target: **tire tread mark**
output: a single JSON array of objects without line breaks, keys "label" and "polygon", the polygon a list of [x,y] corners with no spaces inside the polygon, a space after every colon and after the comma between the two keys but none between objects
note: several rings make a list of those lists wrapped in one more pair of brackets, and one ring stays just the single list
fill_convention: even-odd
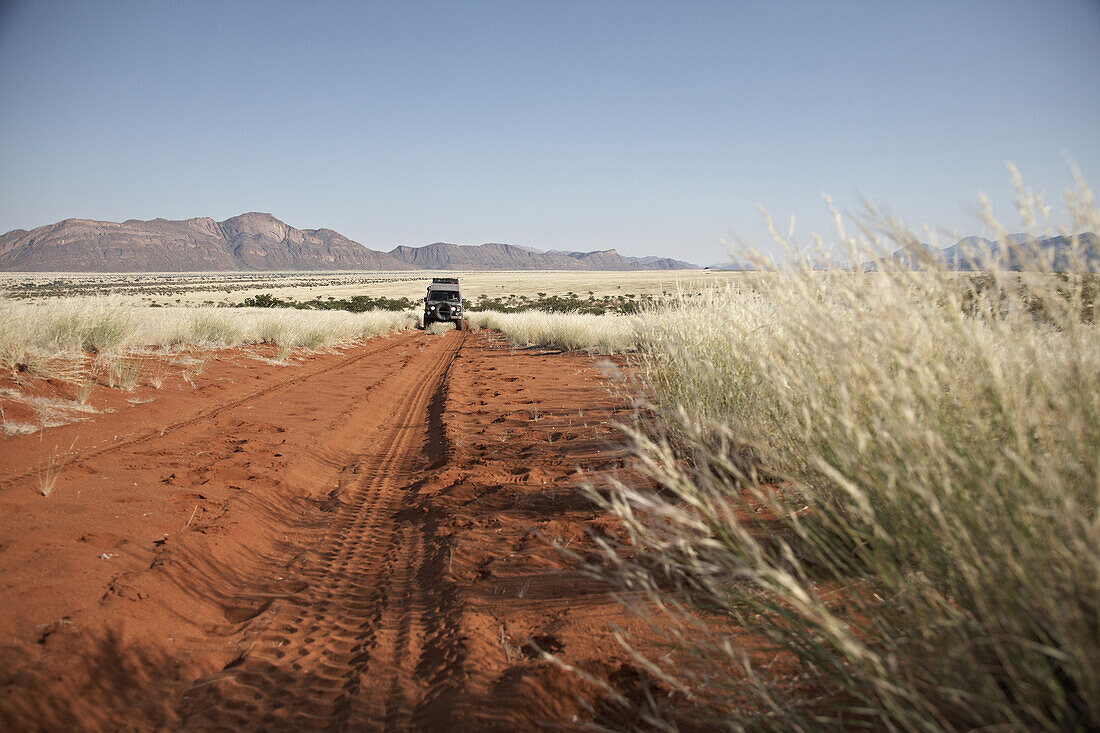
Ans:
[{"label": "tire tread mark", "polygon": [[[66,461],[67,466],[74,466],[114,451],[140,444],[236,408],[251,401],[317,376],[348,367],[363,359],[389,350],[401,344],[401,340],[395,340],[391,343],[386,344],[372,350],[357,354],[338,363],[270,385],[223,404],[203,410],[188,418],[171,424],[160,430],[150,432],[101,447],[71,454],[72,458]],[[8,489],[36,476],[38,469],[33,469],[12,476],[0,478],[0,490]]]},{"label": "tire tread mark", "polygon": [[467,335],[441,339],[426,370],[410,363],[386,400],[395,408],[382,424],[386,431],[372,441],[377,448],[353,459],[346,469],[355,479],[348,501],[341,505],[308,564],[296,573],[309,582],[304,591],[275,601],[267,613],[249,631],[247,647],[237,663],[194,684],[181,720],[186,729],[223,727],[252,730],[319,728],[337,730],[408,726],[417,700],[406,699],[405,691],[416,686],[408,663],[411,634],[425,635],[424,613],[429,600],[416,581],[426,559],[424,537],[415,524],[397,524],[398,512],[415,483],[415,475],[427,466],[416,440],[431,439],[427,426],[432,392],[440,388]]}]

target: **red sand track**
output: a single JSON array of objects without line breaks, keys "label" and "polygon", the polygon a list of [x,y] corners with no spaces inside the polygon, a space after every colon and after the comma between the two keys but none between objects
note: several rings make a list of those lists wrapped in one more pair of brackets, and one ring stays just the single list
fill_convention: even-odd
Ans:
[{"label": "red sand track", "polygon": [[[610,423],[627,416],[590,357],[532,349],[512,351],[494,334],[452,332],[442,337],[417,332],[376,339],[343,353],[318,355],[297,366],[271,366],[228,351],[209,364],[193,388],[150,391],[153,402],[127,405],[88,421],[0,442],[0,729],[127,729],[242,730],[525,729],[548,723],[569,727],[595,719],[619,728],[604,692],[538,656],[548,650],[632,697],[643,694],[646,681],[613,639],[612,626],[640,630],[641,626],[549,543],[591,549],[593,535],[614,530],[579,491],[585,479],[623,466]],[[73,454],[48,498],[37,493],[41,463],[54,452]]]}]

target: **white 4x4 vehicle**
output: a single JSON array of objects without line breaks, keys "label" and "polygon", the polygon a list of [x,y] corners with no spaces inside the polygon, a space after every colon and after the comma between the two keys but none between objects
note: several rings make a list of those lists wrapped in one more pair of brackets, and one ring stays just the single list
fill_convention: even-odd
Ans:
[{"label": "white 4x4 vehicle", "polygon": [[426,329],[432,322],[450,322],[455,324],[458,330],[464,330],[465,324],[461,294],[457,278],[433,278],[432,283],[428,286],[424,304],[423,322]]}]

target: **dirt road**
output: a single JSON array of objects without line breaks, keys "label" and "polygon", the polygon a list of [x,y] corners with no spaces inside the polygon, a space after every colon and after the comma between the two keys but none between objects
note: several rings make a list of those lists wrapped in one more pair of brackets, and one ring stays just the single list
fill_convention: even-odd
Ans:
[{"label": "dirt road", "polygon": [[[7,728],[307,730],[512,729],[613,717],[606,693],[540,657],[539,649],[554,653],[631,698],[654,688],[616,645],[612,627],[640,628],[597,583],[582,576],[552,542],[582,551],[614,527],[582,496],[582,483],[623,467],[611,424],[627,411],[591,357],[536,349],[512,350],[494,334],[453,332],[441,337],[418,332],[376,339],[343,353],[318,355],[295,367],[271,366],[240,352],[224,352],[188,383],[135,393],[125,404],[104,391],[103,412],[90,421],[4,440],[0,472],[0,588],[6,613],[0,622],[0,721]],[[51,458],[63,469],[49,497],[36,492]]]}]

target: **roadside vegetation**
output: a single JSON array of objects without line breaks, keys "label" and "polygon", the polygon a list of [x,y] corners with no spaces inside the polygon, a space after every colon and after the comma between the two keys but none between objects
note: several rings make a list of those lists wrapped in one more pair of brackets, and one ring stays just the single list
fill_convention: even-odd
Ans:
[{"label": "roadside vegetation", "polygon": [[[840,236],[857,262],[872,256],[883,263],[876,270],[816,271],[808,262],[752,276],[742,288],[724,288],[667,303],[639,332],[637,361],[649,403],[648,416],[627,430],[636,458],[656,488],[621,484],[591,495],[624,523],[625,536],[604,542],[603,560],[589,566],[666,637],[667,653],[638,661],[669,693],[615,698],[648,727],[798,730],[1096,730],[1100,725],[1100,360],[1094,278],[1081,274],[988,272],[975,279],[925,265],[920,271],[894,266],[882,254],[917,240],[881,216],[863,226],[859,237]],[[1068,198],[1076,232],[1100,231],[1100,215],[1083,183]],[[1021,189],[1020,207],[1026,227],[1041,226],[1040,205]]]},{"label": "roadside vegetation", "polygon": [[[72,385],[75,400],[49,400],[6,387],[0,397],[34,406],[43,427],[69,421],[60,412],[87,412],[86,399],[97,384],[130,391],[144,381],[155,387],[164,381],[164,364],[156,357],[168,357],[181,351],[196,352],[245,345],[274,344],[274,359],[284,361],[297,350],[314,350],[349,344],[360,339],[416,326],[413,313],[388,311],[303,313],[298,311],[242,310],[207,307],[177,308],[152,308],[120,304],[111,298],[68,298],[38,304],[0,299],[0,370],[16,384],[27,384],[37,379]],[[38,426],[4,422],[4,432],[33,432]]]},{"label": "roadside vegetation", "polygon": [[466,314],[472,329],[496,330],[502,333],[514,347],[522,347],[531,345],[556,347],[565,350],[585,350],[603,354],[623,353],[631,350],[637,345],[639,318],[611,314],[599,315],[572,312],[556,313],[529,311],[514,313],[491,311],[471,311]]},{"label": "roadside vegetation", "polygon": [[111,357],[153,349],[167,349],[188,346],[219,348],[262,343],[277,344],[282,356],[297,348],[318,349],[416,325],[413,314],[374,311],[357,314],[336,312],[307,314],[256,309],[236,311],[219,308],[143,308],[118,304],[107,298],[76,298],[36,304],[0,300],[0,322],[5,323],[0,335],[0,366],[14,373],[67,380],[88,355]]}]

